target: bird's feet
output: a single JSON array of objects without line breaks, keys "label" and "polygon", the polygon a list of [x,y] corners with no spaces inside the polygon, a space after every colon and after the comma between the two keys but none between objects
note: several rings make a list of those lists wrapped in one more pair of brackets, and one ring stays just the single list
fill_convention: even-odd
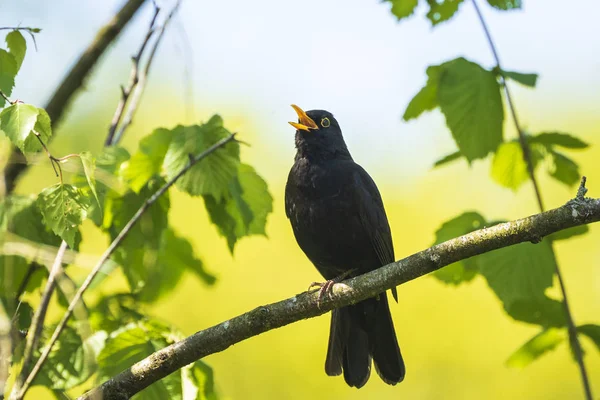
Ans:
[{"label": "bird's feet", "polygon": [[352,269],[347,271],[333,279],[328,280],[324,282],[312,282],[309,286],[307,291],[310,292],[312,288],[319,287],[318,292],[319,292],[317,300],[317,306],[320,310],[321,303],[326,293],[331,299],[331,289],[335,283],[339,283],[352,274],[356,270]]}]

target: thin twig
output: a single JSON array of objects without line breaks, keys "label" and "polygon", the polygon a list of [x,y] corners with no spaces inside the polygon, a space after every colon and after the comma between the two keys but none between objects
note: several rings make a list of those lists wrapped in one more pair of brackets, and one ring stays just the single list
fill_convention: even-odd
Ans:
[{"label": "thin twig", "polygon": [[14,399],[21,400],[25,393],[40,370],[61,333],[65,327],[72,314],[75,307],[96,276],[99,272],[104,264],[122,242],[147,209],[179,179],[183,175],[193,166],[212,153],[235,139],[236,132],[222,139],[192,159],[180,172],[167,182],[150,197],[146,200],[121,231],[102,255],[95,266],[85,280],[74,296],[62,318],[53,333],[36,364],[25,381],[22,389]]},{"label": "thin twig", "polygon": [[[125,131],[131,124],[136,111],[137,111],[139,103],[145,89],[148,75],[155,55],[159,45],[164,35],[166,29],[171,19],[178,9],[182,0],[178,0],[160,28],[152,47],[144,68],[137,79],[137,83],[128,105],[127,110],[122,122],[118,128],[118,133],[110,132],[105,145],[109,145],[108,143],[111,133],[115,134],[110,141],[110,145],[116,145],[121,139]],[[137,55],[141,56],[141,52]],[[135,69],[137,73],[137,65]]]},{"label": "thin twig", "polygon": [[2,91],[0,89],[0,96],[5,99],[6,102],[12,105],[13,104],[15,104],[15,102],[11,101],[7,95]]},{"label": "thin twig", "polygon": [[18,393],[21,389],[29,371],[33,356],[43,330],[45,318],[49,304],[51,298],[56,286],[56,276],[62,265],[63,257],[67,248],[67,243],[63,239],[58,251],[53,265],[49,272],[47,283],[41,297],[41,302],[34,314],[27,338],[25,348],[21,369],[13,388],[13,392]]},{"label": "thin twig", "polygon": [[[504,88],[513,121],[518,134],[524,160],[526,164],[528,173],[533,185],[538,205],[541,212],[545,211],[541,194],[534,170],[534,166],[530,148],[525,133],[522,129],[518,119],[513,100],[509,90],[508,83],[505,79],[496,47],[490,32],[476,0],[472,0],[473,4],[486,36],[488,42],[496,62],[496,67],[500,71],[501,83]],[[556,258],[553,246],[551,246],[555,269],[562,295],[571,346],[579,367],[585,394],[587,400],[593,400],[590,382],[583,358],[583,352],[580,344],[574,319],[570,308],[564,280]],[[583,187],[585,187],[585,180],[582,180]]]},{"label": "thin twig", "polygon": [[107,137],[105,142],[105,146],[109,146],[113,144],[114,135],[125,110],[125,107],[133,90],[139,82],[139,67],[140,61],[145,49],[156,30],[155,25],[160,9],[154,2],[154,13],[143,41],[137,53],[132,58],[132,67],[129,80],[127,87],[121,86],[121,98],[118,104],[112,119]]},{"label": "thin twig", "polygon": [[107,400],[128,399],[148,386],[181,368],[206,356],[225,350],[230,346],[249,338],[294,322],[324,314],[330,310],[359,302],[457,261],[519,243],[535,241],[554,232],[580,225],[600,221],[600,199],[572,200],[559,208],[515,221],[500,224],[479,230],[445,242],[355,278],[332,286],[332,296],[326,296],[318,306],[318,292],[303,293],[283,301],[258,307],[253,310],[196,333],[154,353],[79,398],[83,400],[102,399]]}]

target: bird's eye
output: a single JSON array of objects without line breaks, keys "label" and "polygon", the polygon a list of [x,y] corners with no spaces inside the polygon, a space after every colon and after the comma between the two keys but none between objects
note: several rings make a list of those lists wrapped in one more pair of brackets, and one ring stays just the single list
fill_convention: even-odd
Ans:
[{"label": "bird's eye", "polygon": [[330,126],[330,121],[327,117],[323,117],[320,123],[323,128],[326,128]]}]

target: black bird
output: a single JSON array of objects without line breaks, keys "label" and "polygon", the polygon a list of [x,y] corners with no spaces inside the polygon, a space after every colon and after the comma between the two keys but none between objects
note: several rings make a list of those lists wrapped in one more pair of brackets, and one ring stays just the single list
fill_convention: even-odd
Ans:
[{"label": "black bird", "polygon": [[[381,196],[375,183],[365,170],[353,160],[343,138],[339,124],[331,113],[323,110],[304,111],[296,105],[292,105],[298,116],[298,122],[289,122],[296,128],[295,143],[297,151],[294,164],[289,174],[285,194],[286,215],[290,220],[296,240],[303,251],[326,280],[331,281],[350,272],[352,276],[360,275],[394,261],[394,253],[391,233]],[[386,292],[353,305],[333,310],[325,369],[329,376],[343,375],[348,386],[360,388],[366,383],[370,375],[372,358],[378,374],[386,384],[395,385],[404,379],[405,369],[389,309]],[[397,302],[397,295],[394,288],[392,293]]]}]

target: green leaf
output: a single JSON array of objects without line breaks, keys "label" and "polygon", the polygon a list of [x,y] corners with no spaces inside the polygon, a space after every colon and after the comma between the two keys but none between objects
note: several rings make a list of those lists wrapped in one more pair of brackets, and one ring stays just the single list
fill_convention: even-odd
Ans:
[{"label": "green leaf", "polygon": [[140,143],[138,152],[131,157],[122,171],[123,176],[133,191],[138,193],[147,182],[154,176],[160,174],[163,162],[173,135],[173,131],[162,128],[154,130],[151,134],[143,138]]},{"label": "green leaf", "polygon": [[551,350],[552,350],[566,338],[566,334],[564,330],[560,329],[550,328],[537,334],[514,353],[510,357],[507,361],[507,366],[512,367],[523,368],[544,354]]},{"label": "green leaf", "polygon": [[438,86],[440,73],[442,69],[442,66],[429,66],[426,71],[428,78],[426,85],[415,95],[408,105],[403,116],[404,121],[416,118],[426,111],[432,110],[438,106]]},{"label": "green leaf", "polygon": [[71,327],[67,326],[63,331],[57,344],[50,353],[49,357],[32,384],[39,385],[55,390],[67,390],[79,385],[87,380],[97,370],[96,358],[97,354],[92,346],[81,338],[77,332]]},{"label": "green leaf", "polygon": [[530,143],[538,143],[542,144],[546,146],[558,146],[570,149],[584,149],[590,146],[589,144],[578,138],[572,135],[566,133],[556,132],[544,132],[528,138]]},{"label": "green leaf", "polygon": [[385,0],[392,4],[391,10],[392,14],[396,16],[400,20],[409,16],[413,14],[415,9],[418,4],[418,0]]},{"label": "green leaf", "polygon": [[[95,161],[96,171],[94,175],[98,175],[96,182],[96,192],[99,203],[92,202],[88,211],[88,218],[93,221],[100,228],[103,224],[103,219],[104,215],[103,210],[107,194],[110,193],[114,197],[118,197],[123,194],[125,187],[119,177],[122,164],[129,159],[129,153],[123,148],[115,146],[103,148],[103,152],[99,154]],[[79,174],[74,177],[75,185],[81,188],[88,196],[95,195],[89,193],[88,188],[83,181],[88,179]]]},{"label": "green leaf", "polygon": [[185,271],[189,270],[202,280],[207,284],[211,285],[215,282],[216,278],[205,270],[202,261],[195,256],[193,249],[188,240],[177,236],[173,230],[169,228],[164,230],[160,244],[156,263],[152,265],[148,266],[145,278],[145,285],[139,294],[139,300],[146,302],[155,302],[173,290],[179,282]]},{"label": "green leaf", "polygon": [[435,162],[433,167],[436,168],[443,165],[450,163],[461,158],[462,158],[462,154],[458,151],[453,153],[452,153],[440,159]]},{"label": "green leaf", "polygon": [[[194,166],[177,181],[177,187],[193,196],[204,195],[211,195],[218,201],[226,195],[230,183],[236,174],[239,163],[239,144],[233,141],[218,149]],[[206,150],[218,141],[226,137],[231,133],[224,128],[222,118],[215,114],[207,123],[200,126],[196,125],[186,127],[178,126],[173,131],[173,138],[163,164],[167,174],[167,179],[171,179],[190,163],[190,156],[195,156]]]},{"label": "green leaf", "polygon": [[267,216],[272,210],[272,198],[268,191],[266,182],[248,165],[240,164],[237,176],[229,185],[229,192],[219,201],[210,195],[204,196],[205,204],[211,220],[217,227],[220,234],[227,239],[229,249],[233,253],[236,242],[243,237],[255,234],[265,235],[265,228]]},{"label": "green leaf", "polygon": [[100,200],[99,200],[96,189],[95,170],[95,159],[90,152],[86,151],[79,154],[83,167],[85,176],[88,183],[89,187],[93,194],[99,207],[101,208]]},{"label": "green leaf", "polygon": [[571,187],[579,183],[581,177],[579,171],[579,166],[573,160],[562,154],[555,151],[550,151],[550,154],[553,161],[553,168],[550,174],[553,178]]},{"label": "green leaf", "polygon": [[140,312],[141,306],[137,299],[137,295],[129,293],[116,293],[104,297],[93,307],[90,316],[90,322],[94,330],[104,330],[110,332],[114,331],[127,324],[139,321],[146,317]]},{"label": "green leaf", "polygon": [[17,103],[6,108],[0,112],[0,129],[4,132],[14,145],[18,147],[20,150],[25,151],[25,143],[29,136],[34,134],[32,131],[36,123],[39,112],[37,108],[29,104]]},{"label": "green leaf", "polygon": [[534,73],[522,73],[511,71],[507,71],[503,70],[502,75],[515,81],[523,85],[530,87],[535,87],[537,82],[538,74]]},{"label": "green leaf", "polygon": [[[3,49],[0,49],[0,89],[6,96],[10,96],[12,92],[14,85],[14,81],[18,70],[16,61],[13,55]],[[5,101],[4,97],[0,96],[0,108],[5,105]]]},{"label": "green leaf", "polygon": [[584,324],[586,325],[581,325],[577,327],[578,333],[586,336],[591,339],[600,352],[600,326],[593,324]]},{"label": "green leaf", "polygon": [[[3,243],[3,235],[7,232],[13,233],[23,240],[29,241],[33,243],[56,246],[60,245],[60,239],[42,223],[42,216],[35,204],[35,198],[13,195],[0,200],[0,243]],[[31,260],[38,256],[35,252],[28,257],[5,255],[0,255],[0,295],[15,299],[30,267]],[[41,285],[44,274],[41,266],[33,265],[34,271],[25,290],[31,292]]]},{"label": "green leaf", "polygon": [[485,158],[489,152],[495,151],[502,141],[502,134],[504,113],[499,85],[494,74],[478,65],[463,58],[458,58],[444,64],[439,80],[438,99],[441,109],[459,149],[469,162],[479,158]]},{"label": "green leaf", "polygon": [[520,321],[532,324],[540,325],[544,327],[566,327],[565,311],[564,304],[560,301],[544,296],[542,297],[518,299],[509,304],[504,304],[505,311],[513,318]]},{"label": "green leaf", "polygon": [[39,136],[43,143],[47,144],[52,134],[51,123],[50,118],[45,110],[41,108],[38,108],[38,113],[35,125],[33,130],[31,134],[25,139],[24,144],[24,152],[37,152],[43,150],[43,147],[38,139],[35,134],[37,132]]},{"label": "green leaf", "polygon": [[[523,158],[523,154],[520,143],[517,141],[503,142],[495,152],[491,167],[491,175],[494,181],[503,186],[511,189],[515,191],[524,183],[530,179],[526,163]],[[530,145],[530,153],[533,164],[534,172],[539,163],[544,157],[543,148],[536,144]]]},{"label": "green leaf", "polygon": [[450,19],[454,15],[458,9],[459,5],[464,1],[462,0],[427,0],[429,5],[430,9],[426,16],[431,22],[433,26]]},{"label": "green leaf", "polygon": [[[170,206],[169,193],[165,193],[142,215],[140,219],[131,229],[129,233],[115,252],[113,258],[121,266],[133,292],[141,291],[148,282],[149,272],[156,264],[163,231],[168,227],[168,211]],[[112,192],[106,196],[103,228],[109,232],[111,240],[113,241],[146,200],[157,191],[164,182],[162,179],[154,178],[137,194],[133,192],[128,192],[122,196]]]},{"label": "green leaf", "polygon": [[[139,321],[127,325],[111,333],[98,357],[99,371],[99,376],[103,381],[119,373],[153,353],[173,343],[171,331],[165,326],[154,321]],[[134,398],[141,399],[168,399],[179,400],[183,398],[181,372],[180,370],[158,381],[142,391]]]},{"label": "green leaf", "polygon": [[14,30],[7,35],[5,40],[10,53],[12,54],[16,62],[17,72],[20,68],[24,59],[26,51],[26,42],[20,31]]},{"label": "green leaf", "polygon": [[[475,230],[483,228],[486,224],[486,220],[478,212],[466,212],[444,223],[436,232],[436,238],[434,245],[442,243],[446,241],[469,233]],[[470,281],[477,275],[478,269],[476,258],[468,259],[453,263],[434,272],[432,276],[447,284],[458,285],[464,282]]]},{"label": "green leaf", "polygon": [[551,287],[555,269],[555,260],[548,240],[544,240],[538,244],[524,243],[486,253],[478,257],[480,272],[486,279],[490,287],[504,304],[505,309],[509,309],[515,302],[527,300],[541,301],[545,296],[544,292],[547,288]]},{"label": "green leaf", "polygon": [[586,224],[578,226],[559,231],[552,234],[547,237],[549,240],[556,241],[565,240],[577,236],[586,234],[590,230]]},{"label": "green leaf", "polygon": [[192,366],[190,372],[190,378],[197,390],[195,400],[214,400],[218,399],[214,386],[214,374],[212,368],[207,364],[201,360],[197,360]]},{"label": "green leaf", "polygon": [[86,211],[90,204],[88,198],[82,194],[80,190],[73,185],[63,184],[59,183],[45,189],[40,194],[37,200],[37,205],[41,212],[46,226],[50,227],[55,234],[59,236],[68,243],[72,249],[75,245],[75,239],[76,235],[79,231],[79,227],[87,215]]},{"label": "green leaf", "polygon": [[502,10],[507,10],[520,9],[522,5],[522,1],[520,0],[487,0],[490,5],[495,8]]}]

